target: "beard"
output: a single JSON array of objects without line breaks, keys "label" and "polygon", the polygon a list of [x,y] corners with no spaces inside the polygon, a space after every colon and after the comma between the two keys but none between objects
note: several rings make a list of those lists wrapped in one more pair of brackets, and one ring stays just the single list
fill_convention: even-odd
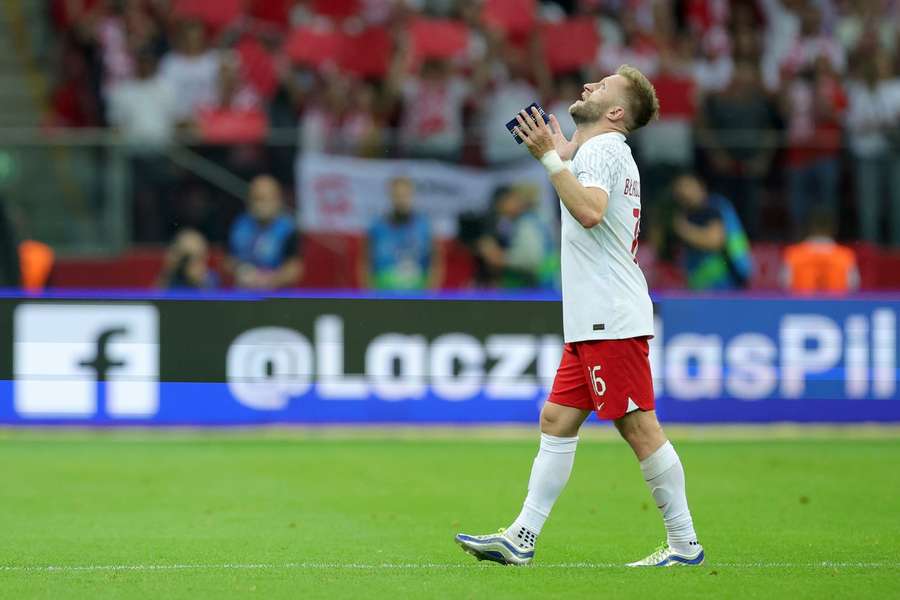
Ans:
[{"label": "beard", "polygon": [[576,125],[590,124],[599,121],[605,112],[606,107],[598,103],[581,100],[574,102],[568,110]]}]

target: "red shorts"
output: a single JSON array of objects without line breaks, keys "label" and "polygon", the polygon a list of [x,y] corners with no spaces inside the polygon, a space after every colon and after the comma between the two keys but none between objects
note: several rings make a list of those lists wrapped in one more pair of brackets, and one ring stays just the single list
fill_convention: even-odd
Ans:
[{"label": "red shorts", "polygon": [[653,385],[649,359],[648,337],[615,340],[598,340],[569,343],[565,344],[562,358],[547,402],[595,412],[602,419],[615,420],[636,409],[648,411],[655,408]]}]

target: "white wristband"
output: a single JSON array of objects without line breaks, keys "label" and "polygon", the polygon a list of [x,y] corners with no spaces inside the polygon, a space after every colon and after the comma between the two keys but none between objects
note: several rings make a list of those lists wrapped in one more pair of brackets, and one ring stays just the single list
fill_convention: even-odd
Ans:
[{"label": "white wristband", "polygon": [[567,168],[556,150],[550,150],[541,157],[540,161],[547,171],[551,176],[564,170]]}]

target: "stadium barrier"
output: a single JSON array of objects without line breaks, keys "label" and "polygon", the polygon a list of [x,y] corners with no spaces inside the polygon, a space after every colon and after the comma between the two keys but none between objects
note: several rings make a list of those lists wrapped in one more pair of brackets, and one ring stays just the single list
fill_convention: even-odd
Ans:
[{"label": "stadium barrier", "polygon": [[[353,423],[464,424],[535,421],[559,361],[562,341],[559,299],[541,295],[521,296],[446,295],[418,298],[340,294],[264,297],[238,293],[219,295],[69,294],[38,297],[6,296],[0,302],[0,423],[11,425],[201,425]],[[897,387],[897,297],[868,296],[849,299],[796,299],[731,296],[711,297],[665,295],[655,298],[657,336],[650,342],[659,412],[666,421],[691,423],[900,421],[900,398]]]}]

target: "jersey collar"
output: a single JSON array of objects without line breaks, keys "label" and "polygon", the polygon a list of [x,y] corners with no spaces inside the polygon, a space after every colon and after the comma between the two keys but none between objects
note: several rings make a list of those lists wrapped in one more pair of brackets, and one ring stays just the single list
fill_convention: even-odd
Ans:
[{"label": "jersey collar", "polygon": [[594,137],[598,139],[603,138],[608,138],[615,139],[622,142],[626,142],[626,136],[620,132],[612,131],[613,132],[608,132],[600,134]]}]

